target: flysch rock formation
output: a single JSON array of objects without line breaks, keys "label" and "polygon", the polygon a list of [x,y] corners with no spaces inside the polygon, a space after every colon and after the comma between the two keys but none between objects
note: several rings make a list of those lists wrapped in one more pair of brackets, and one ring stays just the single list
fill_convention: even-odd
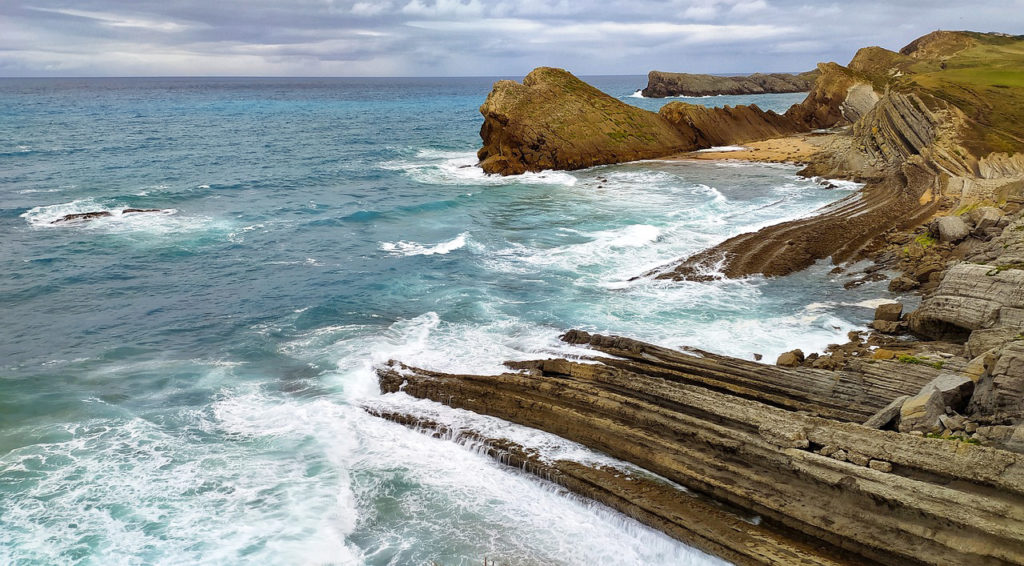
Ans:
[{"label": "flysch rock formation", "polygon": [[[867,183],[862,191],[823,209],[818,216],[739,236],[651,276],[697,279],[758,273],[781,276],[823,257],[873,259],[861,275],[850,264],[833,269],[853,286],[898,272],[889,285],[891,291],[924,293],[919,308],[907,313],[901,304],[880,305],[868,332],[850,332],[850,343],[830,345],[825,353],[786,352],[771,366],[694,350],[678,351],[626,339],[569,331],[562,340],[592,349],[593,357],[508,363],[510,371],[497,376],[450,375],[409,367],[395,361],[377,370],[384,393],[408,394],[548,431],[638,467],[624,468],[550,459],[512,442],[470,430],[453,431],[400,403],[389,407],[387,394],[365,408],[373,414],[463,443],[603,503],[694,546],[738,564],[1024,564],[1024,236],[1024,37],[936,31],[895,52],[879,48],[862,48],[847,67],[823,63],[808,98],[782,116],[747,107],[708,110],[675,102],[645,117],[676,132],[673,142],[692,147],[832,127],[804,174],[853,178]],[[504,139],[510,147],[481,157],[537,158],[516,151],[496,120],[484,139]],[[544,136],[549,130],[531,130],[520,114],[504,115],[516,130]]]},{"label": "flysch rock formation", "polygon": [[727,76],[651,71],[648,76],[648,85],[640,92],[646,98],[660,98],[676,96],[698,97],[703,96],[778,93],[796,93],[809,91],[817,77],[817,70],[798,74],[782,73],[757,73],[741,76]]},{"label": "flysch rock formation", "polygon": [[478,157],[485,172],[506,175],[549,169],[573,170],[598,165],[661,157],[708,147],[733,144],[790,134],[807,129],[807,124],[752,105],[711,109],[679,102],[668,104],[657,114],[627,104],[600,91],[561,69],[541,67],[528,74],[521,84],[508,80],[497,82],[480,109],[484,119],[480,134],[483,141]]},{"label": "flysch rock formation", "polygon": [[[859,375],[802,368],[784,369],[698,352],[687,354],[627,339],[570,331],[563,339],[608,354],[580,362],[561,359],[509,364],[516,372],[487,376],[442,374],[392,363],[378,371],[382,390],[425,398],[551,432],[636,465],[658,476],[631,482],[634,492],[622,492],[622,478],[595,468],[559,461],[538,469],[499,450],[487,451],[504,461],[541,474],[577,492],[603,502],[688,543],[739,564],[920,564],[951,565],[1024,564],[1024,455],[966,443],[911,435],[859,425],[864,415],[882,410],[888,398],[912,395],[942,376],[935,368],[916,367],[905,373],[899,361],[878,362],[874,372]],[[371,405],[367,410],[409,426],[432,429],[415,415]],[[670,487],[673,482],[713,503]],[[505,439],[486,439],[486,444],[507,445]],[[754,524],[740,519],[752,515],[762,519]]]}]

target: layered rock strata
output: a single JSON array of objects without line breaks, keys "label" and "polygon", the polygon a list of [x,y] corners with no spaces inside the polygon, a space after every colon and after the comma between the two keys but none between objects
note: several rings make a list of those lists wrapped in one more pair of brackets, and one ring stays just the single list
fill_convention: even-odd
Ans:
[{"label": "layered rock strata", "polygon": [[676,96],[698,97],[702,96],[806,92],[810,90],[817,75],[816,70],[798,74],[782,73],[758,73],[742,76],[719,76],[703,74],[675,73],[658,71],[651,71],[648,76],[648,85],[640,92],[644,97],[657,98]]},{"label": "layered rock strata", "polygon": [[[769,564],[795,542],[805,541],[786,563],[901,564],[1024,564],[1024,456],[976,445],[873,429],[846,420],[883,407],[881,387],[890,395],[916,393],[924,379],[847,381],[829,393],[824,380],[805,370],[747,373],[746,362],[705,356],[686,360],[684,354],[632,341],[571,332],[565,339],[627,356],[623,359],[595,358],[589,363],[555,360],[513,364],[521,372],[490,376],[440,374],[394,364],[379,371],[381,390],[411,394],[551,432],[644,468],[689,489],[763,518],[759,527],[772,532],[771,539],[758,539],[770,552],[751,551],[733,537],[711,532],[711,543],[665,530],[690,543],[741,564]],[[636,517],[662,529],[662,521],[673,521],[671,508],[652,505]],[[736,521],[731,526],[747,537],[758,533]],[[804,389],[799,398],[788,392],[778,397],[776,388]],[[682,528],[693,528],[692,518],[681,517]],[[668,493],[662,495],[669,503],[683,495]],[[806,545],[807,537],[821,544]]]}]

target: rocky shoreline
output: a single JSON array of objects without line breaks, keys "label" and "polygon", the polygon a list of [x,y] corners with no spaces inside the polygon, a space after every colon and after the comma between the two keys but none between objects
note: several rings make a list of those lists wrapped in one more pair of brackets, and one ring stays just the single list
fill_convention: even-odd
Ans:
[{"label": "rocky shoreline", "polygon": [[[562,339],[593,351],[587,358],[508,363],[509,372],[496,376],[452,375],[408,367],[395,360],[378,371],[382,391],[424,398],[550,432],[640,467],[654,475],[630,477],[573,462],[548,462],[504,439],[473,437],[491,455],[628,514],[683,541],[738,564],[1024,564],[1024,130],[1024,89],[978,82],[974,75],[980,56],[1024,64],[1024,38],[964,32],[934,32],[897,52],[863,48],[848,66],[822,64],[808,99],[781,115],[750,107],[708,109],[670,102],[658,114],[623,109],[562,70],[538,69],[522,84],[499,82],[483,107],[481,163],[486,171],[506,174],[545,168],[568,169],[678,153],[715,146],[800,138],[805,174],[859,180],[865,189],[811,217],[744,234],[645,276],[695,280],[753,275],[782,276],[829,257],[851,278],[848,285],[889,278],[890,291],[922,293],[921,306],[907,314],[898,303],[879,306],[869,331],[851,333],[850,340],[819,353],[788,352],[770,365],[693,350],[677,351],[623,338],[568,331]],[[437,435],[451,433],[417,416],[367,405],[369,412]],[[853,261],[866,259],[871,266],[852,273]]]}]

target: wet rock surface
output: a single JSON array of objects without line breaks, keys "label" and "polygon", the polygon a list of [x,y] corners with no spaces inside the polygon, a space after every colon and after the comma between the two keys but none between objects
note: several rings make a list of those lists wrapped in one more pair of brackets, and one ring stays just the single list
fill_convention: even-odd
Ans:
[{"label": "wet rock surface", "polygon": [[[569,342],[588,345],[599,354],[587,361],[547,360],[509,364],[517,372],[491,376],[451,375],[392,364],[379,370],[381,390],[423,397],[551,432],[632,463],[702,495],[764,518],[758,527],[772,533],[752,549],[736,539],[757,533],[743,524],[733,522],[730,529],[711,529],[704,540],[664,526],[673,520],[667,507],[637,517],[687,542],[741,564],[799,563],[964,564],[1024,564],[1024,455],[959,441],[958,437],[930,438],[860,425],[901,396],[915,395],[928,384],[941,400],[933,372],[919,371],[916,378],[893,378],[898,362],[878,362],[870,365],[895,364],[877,373],[780,368],[696,351],[684,353],[631,340],[572,331],[563,338]],[[663,495],[669,502],[685,496],[670,491]],[[774,562],[778,556],[792,552],[791,559]],[[677,518],[686,525],[698,518]]]}]

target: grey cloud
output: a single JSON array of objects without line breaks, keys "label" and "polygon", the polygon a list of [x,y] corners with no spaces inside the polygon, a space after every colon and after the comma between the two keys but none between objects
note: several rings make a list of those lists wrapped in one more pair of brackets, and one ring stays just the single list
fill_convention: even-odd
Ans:
[{"label": "grey cloud", "polygon": [[858,47],[877,44],[894,49],[933,29],[968,29],[1024,34],[1024,0],[992,0],[966,4],[959,0],[876,0],[826,3],[807,0],[643,0],[608,2],[590,0],[307,0],[34,0],[0,6],[0,75],[162,75],[185,74],[246,75],[518,75],[540,64],[562,66],[580,74],[642,74],[651,69],[699,72],[731,72],[803,70],[822,60],[848,61]]}]

